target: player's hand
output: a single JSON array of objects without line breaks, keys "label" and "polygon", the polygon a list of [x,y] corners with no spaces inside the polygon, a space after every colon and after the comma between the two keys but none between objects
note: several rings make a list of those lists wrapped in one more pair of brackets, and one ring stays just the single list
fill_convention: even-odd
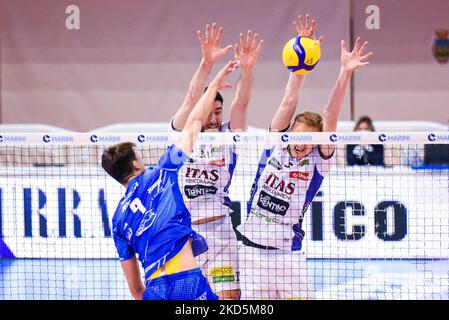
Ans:
[{"label": "player's hand", "polygon": [[232,85],[228,83],[225,82],[226,77],[233,71],[238,68],[240,62],[236,60],[231,60],[233,61],[228,62],[217,74],[211,83],[211,87],[213,85],[217,86],[217,90],[228,88],[232,87]]},{"label": "player's hand", "polygon": [[197,32],[199,40],[201,44],[202,50],[202,54],[204,62],[208,64],[213,64],[223,58],[226,54],[232,50],[233,46],[231,45],[224,48],[220,48],[220,44],[222,36],[223,31],[221,26],[217,29],[216,23],[212,23],[212,27],[207,23],[206,28],[205,38],[200,30]]},{"label": "player's hand", "polygon": [[305,21],[302,15],[298,15],[298,16],[297,20],[293,21],[293,24],[298,35],[298,36],[307,37],[313,39],[319,43],[320,45],[323,43],[324,37],[321,35],[318,40],[315,37],[316,24],[316,20],[314,19],[313,18],[310,22],[310,18],[308,14],[306,14]]},{"label": "player's hand", "polygon": [[347,51],[346,44],[344,40],[341,41],[341,64],[344,71],[348,72],[352,72],[356,70],[360,67],[366,66],[370,63],[367,59],[374,53],[372,52],[365,54],[368,44],[367,40],[361,46],[361,39],[362,38],[358,37],[355,42],[353,50],[350,52]]},{"label": "player's hand", "polygon": [[234,50],[235,52],[234,59],[240,61],[240,67],[244,70],[252,70],[256,63],[259,54],[264,44],[264,40],[258,40],[258,36],[257,32],[253,37],[252,31],[248,31],[247,34],[246,41],[243,34],[244,33],[240,33],[240,46],[237,44],[234,45]]}]

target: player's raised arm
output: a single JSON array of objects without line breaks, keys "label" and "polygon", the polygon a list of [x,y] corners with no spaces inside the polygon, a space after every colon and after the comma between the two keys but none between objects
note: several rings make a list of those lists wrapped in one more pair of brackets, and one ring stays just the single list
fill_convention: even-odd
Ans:
[{"label": "player's raised arm", "polygon": [[[291,120],[296,110],[299,94],[305,80],[305,76],[291,73],[285,90],[284,96],[278,109],[272,120],[270,127],[270,131],[285,131],[289,128]],[[316,23],[315,19],[310,20],[309,15],[306,15],[305,22],[302,16],[300,14],[295,22],[293,22],[296,31],[299,36],[314,38]],[[318,41],[321,44],[324,38],[321,36]]]},{"label": "player's raised arm", "polygon": [[174,130],[182,130],[191,111],[203,93],[206,86],[207,80],[214,64],[221,59],[222,59],[225,54],[231,51],[233,46],[231,45],[224,48],[220,48],[220,44],[223,31],[221,25],[218,29],[214,22],[211,29],[209,23],[206,27],[205,38],[201,32],[202,31],[198,31],[198,37],[201,44],[202,52],[202,60],[193,77],[190,83],[188,91],[182,104],[174,116],[171,124]]},{"label": "player's raised arm", "polygon": [[229,115],[230,128],[234,131],[247,131],[247,110],[252,91],[254,75],[254,68],[256,64],[258,56],[263,46],[263,40],[259,41],[257,32],[253,37],[252,32],[248,30],[246,40],[242,32],[240,35],[240,45],[236,44],[234,46],[235,54],[234,59],[240,61],[240,69],[241,71],[240,78],[237,85],[235,97],[230,108],[230,117]]},{"label": "player's raised arm", "polygon": [[[361,46],[361,40],[359,36],[356,40],[353,50],[350,52],[347,51],[346,45],[344,40],[341,40],[341,69],[336,83],[329,100],[323,111],[323,132],[331,132],[335,131],[337,127],[337,123],[351,77],[353,72],[359,68],[369,64],[368,58],[374,53],[371,52],[364,54],[369,43],[365,41]],[[322,154],[326,156],[330,156],[335,148],[331,145],[321,147]]]},{"label": "player's raised arm", "polygon": [[194,107],[189,116],[185,124],[184,128],[180,137],[176,144],[185,154],[190,154],[197,139],[202,126],[205,122],[211,111],[213,106],[213,102],[216,96],[217,91],[224,88],[232,87],[230,84],[225,82],[226,76],[238,67],[239,62],[234,60],[227,63],[218,73]]}]

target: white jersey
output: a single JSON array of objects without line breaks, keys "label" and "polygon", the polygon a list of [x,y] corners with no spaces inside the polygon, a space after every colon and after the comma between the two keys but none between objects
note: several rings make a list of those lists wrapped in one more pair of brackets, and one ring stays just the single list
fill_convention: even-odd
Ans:
[{"label": "white jersey", "polygon": [[251,191],[251,197],[248,203],[248,214],[246,222],[237,229],[248,239],[256,244],[291,251],[301,250],[304,233],[302,226],[304,215],[320,187],[324,177],[329,172],[330,164],[330,159],[326,160],[321,157],[318,147],[314,146],[309,155],[301,159],[292,158],[287,149],[279,146],[270,149],[266,149],[260,161],[254,184]]},{"label": "white jersey", "polygon": [[[230,213],[231,200],[228,195],[233,173],[236,165],[237,157],[235,150],[232,146],[216,145],[197,145],[187,161],[186,160],[180,170],[179,177],[179,183],[184,201],[191,214],[192,221],[216,216],[227,215]],[[222,124],[220,132],[229,131],[229,122]]]}]

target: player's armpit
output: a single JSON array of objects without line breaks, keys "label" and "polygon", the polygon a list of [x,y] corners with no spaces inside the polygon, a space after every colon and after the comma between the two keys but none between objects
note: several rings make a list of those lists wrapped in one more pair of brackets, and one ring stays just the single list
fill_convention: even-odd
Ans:
[{"label": "player's armpit", "polygon": [[330,159],[333,155],[335,150],[335,146],[333,145],[319,145],[318,148],[319,153],[321,157],[325,160],[326,160]]},{"label": "player's armpit", "polygon": [[145,291],[145,287],[141,280],[140,271],[137,261],[135,256],[127,260],[121,261],[121,265],[123,270],[131,293],[135,300],[142,300],[142,296],[144,291]]}]

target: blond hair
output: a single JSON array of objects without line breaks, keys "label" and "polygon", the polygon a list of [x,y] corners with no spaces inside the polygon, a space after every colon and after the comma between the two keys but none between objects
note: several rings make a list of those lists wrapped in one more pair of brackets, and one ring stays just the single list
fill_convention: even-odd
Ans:
[{"label": "blond hair", "polygon": [[299,114],[295,117],[293,125],[297,123],[303,123],[311,127],[317,128],[321,133],[323,130],[323,119],[321,115],[315,112],[306,111]]}]

